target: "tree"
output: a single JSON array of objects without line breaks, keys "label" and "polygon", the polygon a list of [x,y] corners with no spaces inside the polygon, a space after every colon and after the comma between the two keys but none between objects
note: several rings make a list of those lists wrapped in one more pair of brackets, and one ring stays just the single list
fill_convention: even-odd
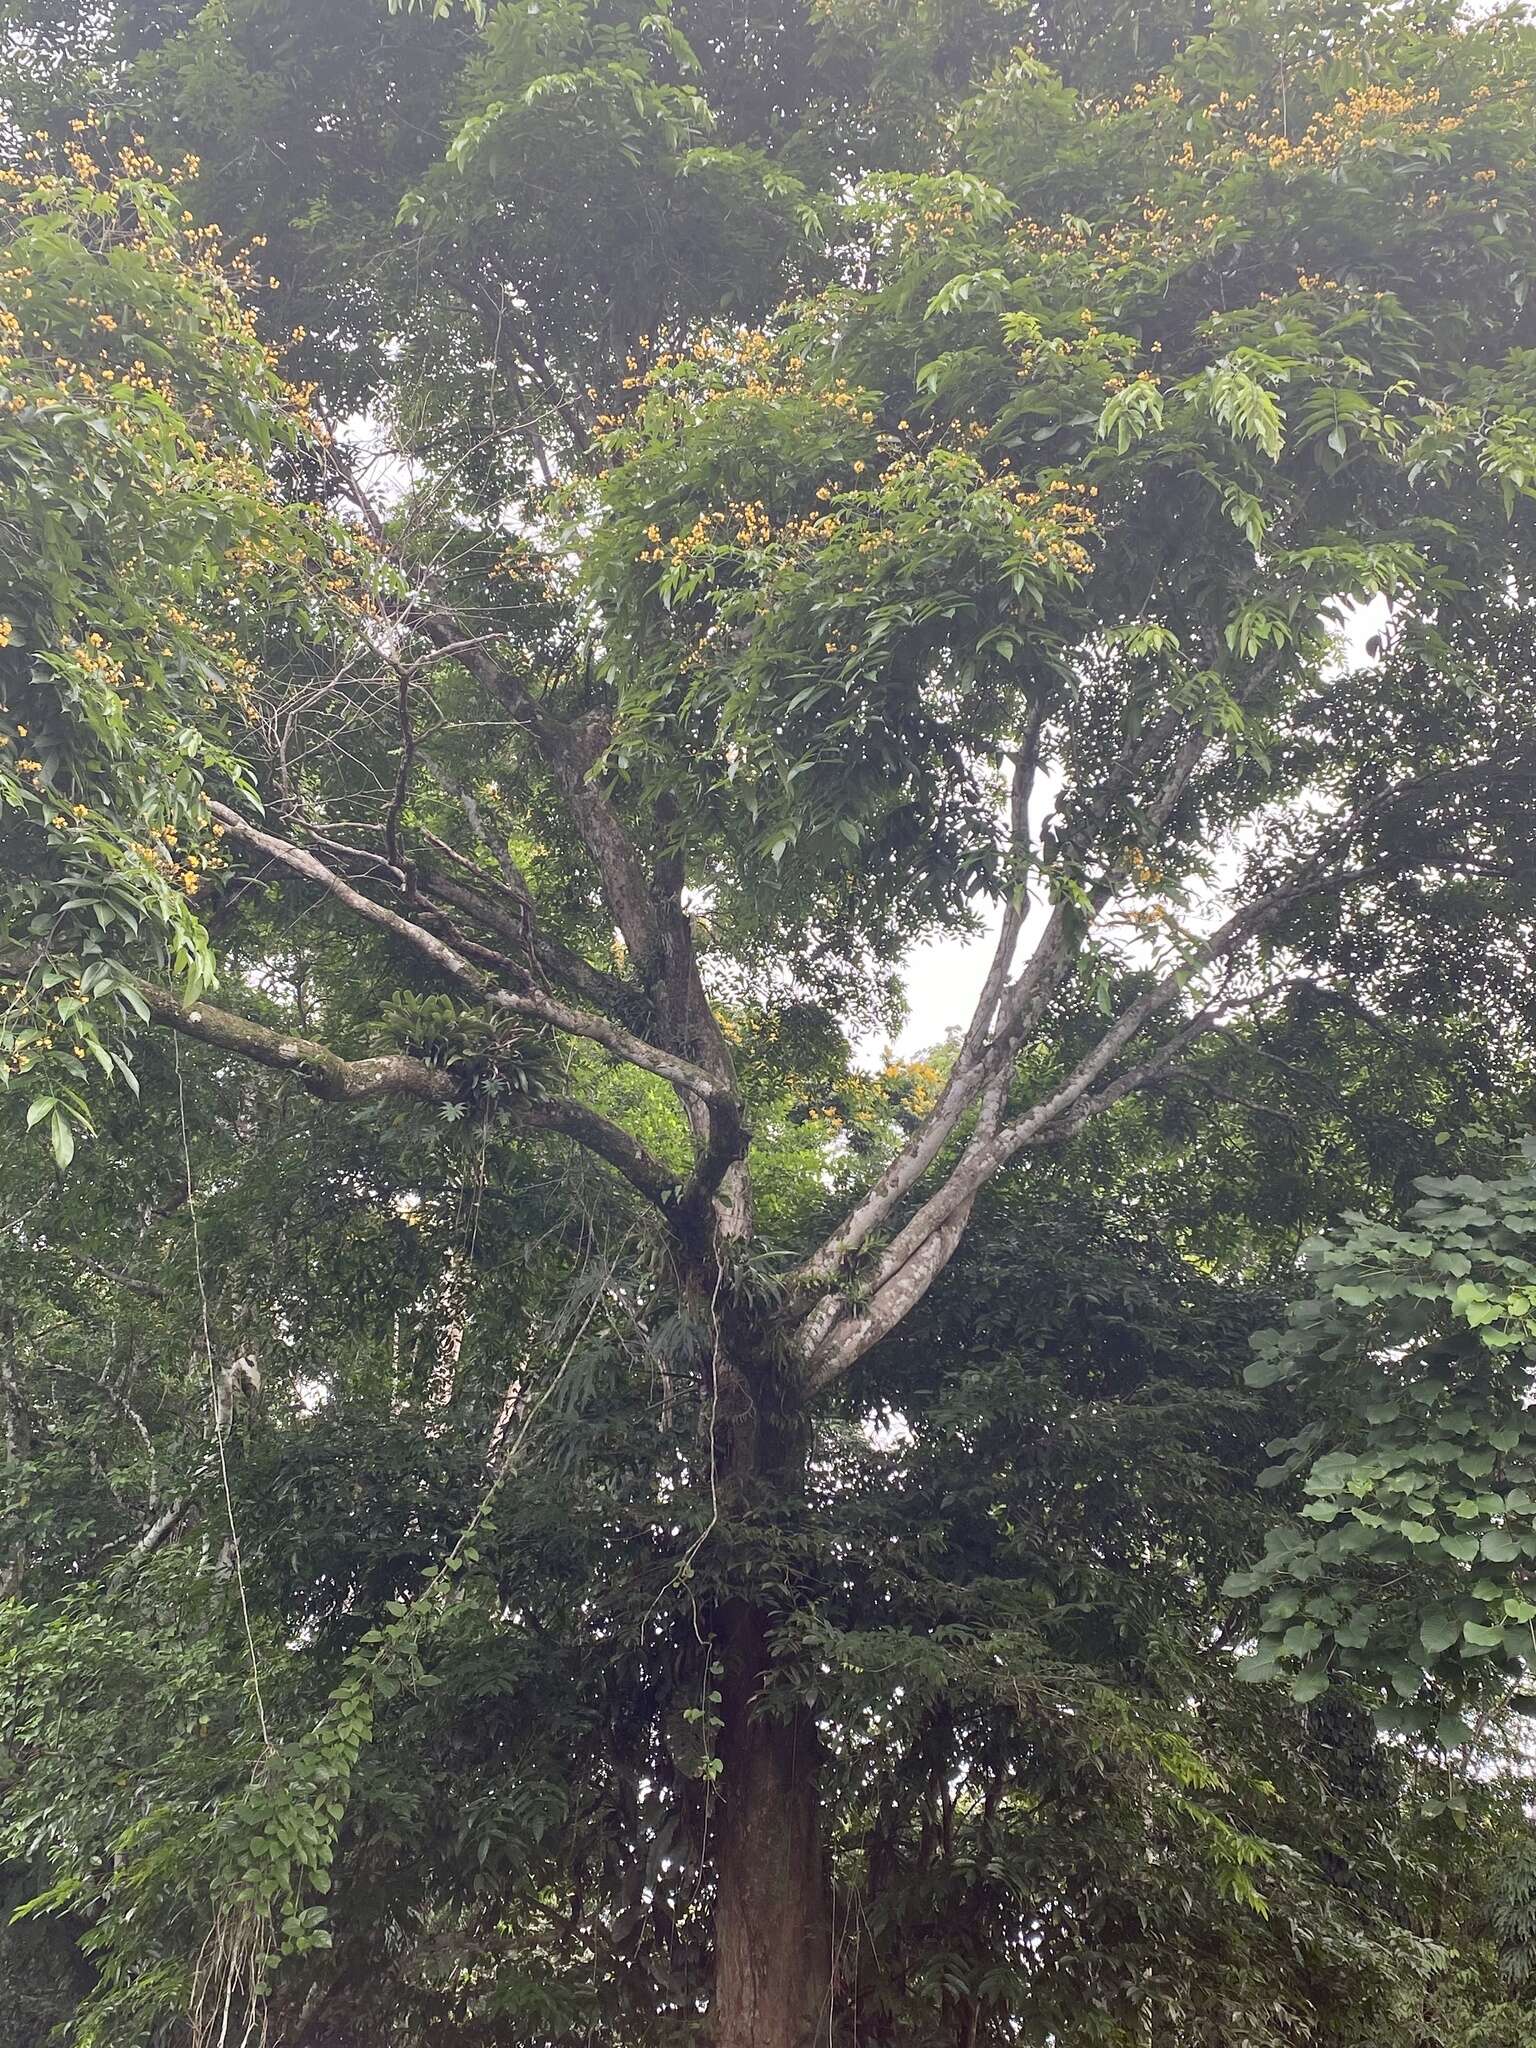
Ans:
[{"label": "tree", "polygon": [[[743,65],[739,31],[710,16],[511,5],[442,23],[378,24],[368,62],[418,112],[405,189],[359,194],[369,106],[304,120],[302,168],[220,170],[183,196],[234,196],[245,259],[229,279],[141,143],[59,105],[63,165],[19,158],[11,180],[6,522],[15,540],[2,663],[10,1072],[62,1165],[89,1124],[85,1065],[124,1076],[140,1023],[285,1073],[335,1104],[402,1101],[590,1155],[624,1187],[697,1363],[693,1490],[738,1578],[715,1574],[699,1625],[719,1662],[712,2025],[721,2048],[792,2048],[821,2026],[832,1943],[815,1685],[784,1685],[801,1596],[748,1569],[757,1537],[804,1518],[816,1423],[944,1273],[989,1183],[1153,1093],[1201,1099],[1230,1085],[1229,1057],[1337,1008],[1435,1058],[1445,1005],[1497,985],[1520,1022],[1479,1054],[1506,1081],[1528,1042],[1531,991],[1517,937],[1529,886],[1530,672],[1498,658],[1520,639],[1536,445],[1528,323],[1532,31],[1515,15],[1248,7],[1208,24],[1159,15],[1144,76],[1118,37],[1045,16],[1060,74],[1019,47],[1033,14],[902,27],[842,9],[773,18]],[[927,1087],[828,1154],[847,1206],[788,1205],[763,1229],[754,1208],[755,1038],[881,1014],[880,984],[914,936],[981,923],[996,924],[979,1002]],[[306,10],[292,67],[268,59],[291,10],[251,0],[160,42],[133,8],[87,26],[82,91],[184,142],[228,122],[233,78],[272,89],[233,113],[235,134],[296,119],[308,66],[334,67],[358,8]],[[215,963],[271,888],[402,998],[370,1017],[301,970],[270,1022]],[[285,391],[260,343],[261,254],[291,265],[295,368],[315,388]],[[1350,602],[1385,596],[1393,610],[1383,658],[1340,670],[1336,635]],[[387,489],[371,488],[360,407],[398,455]],[[360,1677],[336,1723],[354,1748],[367,1720]]]}]

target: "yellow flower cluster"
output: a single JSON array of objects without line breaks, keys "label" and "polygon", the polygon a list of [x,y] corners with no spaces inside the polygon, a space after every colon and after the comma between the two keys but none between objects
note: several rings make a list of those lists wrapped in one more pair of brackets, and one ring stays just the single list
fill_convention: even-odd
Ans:
[{"label": "yellow flower cluster", "polygon": [[[1101,99],[1093,104],[1093,111],[1098,114],[1111,116],[1125,112],[1139,111],[1159,101],[1177,106],[1183,103],[1183,92],[1173,81],[1164,75],[1148,81],[1135,81],[1122,97]],[[1224,92],[1221,99],[1226,100],[1227,96]]]},{"label": "yellow flower cluster", "polygon": [[[200,849],[185,849],[180,846],[178,829],[170,824],[158,828],[144,839],[131,842],[130,850],[146,868],[191,897],[197,895],[206,880],[229,864],[218,849],[205,845]],[[214,839],[223,838],[223,828],[216,824],[211,828]]]},{"label": "yellow flower cluster", "polygon": [[75,668],[90,680],[106,683],[111,688],[121,687],[124,680],[123,664],[113,655],[100,632],[90,632],[82,642],[64,642],[62,651]]},{"label": "yellow flower cluster", "polygon": [[974,217],[971,209],[957,203],[949,203],[942,206],[923,209],[915,218],[909,218],[901,223],[902,238],[910,244],[922,239],[941,241],[953,239],[961,227],[969,225]]},{"label": "yellow flower cluster", "polygon": [[1437,86],[1415,91],[1383,83],[1351,88],[1329,109],[1314,116],[1301,137],[1293,143],[1284,133],[1248,132],[1246,142],[1257,153],[1266,156],[1273,170],[1298,165],[1336,167],[1350,148],[1369,149],[1387,138],[1380,131],[1394,126],[1405,138],[1454,132],[1463,124],[1460,115],[1439,114],[1440,94]]}]

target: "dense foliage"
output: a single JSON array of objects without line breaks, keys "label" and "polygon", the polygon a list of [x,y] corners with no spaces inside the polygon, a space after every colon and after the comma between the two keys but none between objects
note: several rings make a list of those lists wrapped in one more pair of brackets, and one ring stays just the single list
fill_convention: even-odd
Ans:
[{"label": "dense foliage", "polygon": [[[903,1339],[870,1361],[856,1399],[825,1425],[808,1510],[725,1544],[689,1484],[688,1365],[658,1327],[649,1345],[627,1321],[623,1241],[573,1237],[564,1196],[493,1197],[530,1173],[416,1128],[362,1126],[339,1150],[331,1116],[190,1060],[184,1074],[202,1256],[219,1334],[260,1343],[262,1385],[242,1389],[225,1447],[271,1753],[262,1744],[218,1478],[208,1472],[178,1541],[133,1554],[205,1458],[206,1371],[174,1072],[149,1073],[127,1181],[121,1131],[107,1129],[43,1205],[23,1161],[29,1241],[8,1271],[20,1314],[10,1390],[32,1427],[25,1495],[8,1524],[34,1603],[5,1639],[12,1900],[44,1900],[6,1939],[20,2043],[88,1997],[86,2039],[120,2040],[206,1994],[195,1973],[235,1870],[255,1863],[332,1944],[307,1957],[297,1927],[270,2020],[276,2040],[684,2039],[710,1964],[703,1858],[721,1779],[701,1612],[744,1566],[798,1595],[779,1683],[814,1688],[828,1742],[827,1824],[845,1922],[838,1950],[860,2039],[945,2041],[1008,2015],[1038,2034],[1132,2039],[1146,2025],[1198,2041],[1522,2040],[1515,2007],[1485,2037],[1454,2030],[1458,1997],[1486,2015],[1527,1941],[1500,1931],[1504,1859],[1522,1854],[1519,1805],[1451,1760],[1382,1747],[1360,1694],[1304,1708],[1243,1681],[1228,1651],[1243,1627],[1221,1581],[1259,1546],[1270,1505],[1253,1483],[1269,1439],[1309,1410],[1242,1385],[1246,1338],[1273,1298],[1211,1277],[1148,1233],[1135,1196],[1007,1187]],[[508,1355],[523,1357],[519,1449],[487,1510]],[[349,1756],[337,1703],[365,1672],[367,1745]],[[444,1359],[444,1272],[461,1272],[462,1342]],[[335,1842],[312,1773],[348,1807]],[[1116,1181],[1115,1161],[1082,1161],[1083,1178]],[[306,1862],[324,1865],[320,1887],[290,1889]]]},{"label": "dense foliage", "polygon": [[[370,0],[7,1],[0,144],[0,1052],[15,1143],[0,1158],[0,1876],[5,2043],[156,2044],[871,2043],[1530,2048],[1535,1884],[1519,1716],[1536,1639],[1531,1165],[1533,669],[1528,555],[1536,488],[1536,25],[1446,5],[1000,6],[506,0],[393,12]],[[913,948],[939,934],[978,940],[949,1039],[916,1060],[869,1050],[899,1026]]]},{"label": "dense foliage", "polygon": [[[1273,1484],[1302,1468],[1309,1501],[1301,1517],[1327,1529],[1272,1531],[1264,1564],[1233,1587],[1278,1583],[1262,1616],[1285,1658],[1309,1658],[1329,1643],[1343,1668],[1391,1666],[1392,1686],[1405,1700],[1416,1701],[1426,1672],[1455,1694],[1489,1655],[1518,1677],[1533,1650],[1525,1561],[1536,1553],[1525,1432],[1534,1266],[1528,1256],[1536,1209],[1528,1139],[1520,1171],[1507,1178],[1425,1176],[1422,1196],[1399,1227],[1354,1214],[1350,1233],[1314,1246],[1318,1292],[1294,1305],[1288,1332],[1264,1331],[1249,1379],[1260,1384],[1305,1373],[1316,1380],[1316,1416],[1267,1475]],[[1327,1682],[1327,1659],[1310,1664],[1294,1684],[1299,1697],[1315,1696]],[[1452,1745],[1472,1732],[1452,1716],[1439,1733]],[[1345,1415],[1365,1439],[1353,1446],[1336,1441]],[[1368,1598],[1373,1587],[1387,1592],[1386,1605]]]}]

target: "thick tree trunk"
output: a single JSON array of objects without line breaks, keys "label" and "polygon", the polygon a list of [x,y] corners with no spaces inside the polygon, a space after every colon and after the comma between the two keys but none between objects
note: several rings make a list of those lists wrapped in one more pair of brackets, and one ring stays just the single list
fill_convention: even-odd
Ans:
[{"label": "thick tree trunk", "polygon": [[767,1613],[747,1600],[734,1600],[720,1610],[716,1639],[724,1662],[719,1753],[723,1766],[713,1824],[716,1831],[716,1979],[712,2019],[715,2048],[809,2048],[829,2041],[833,1970],[830,1906],[820,1827],[819,1745],[813,1714],[799,1707],[787,1718],[772,1718],[756,1709],[770,1661]]}]

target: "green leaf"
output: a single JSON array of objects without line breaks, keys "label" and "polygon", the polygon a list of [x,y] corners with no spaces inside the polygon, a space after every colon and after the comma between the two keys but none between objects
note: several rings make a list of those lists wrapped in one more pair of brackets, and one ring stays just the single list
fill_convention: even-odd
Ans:
[{"label": "green leaf", "polygon": [[1441,1612],[1436,1612],[1425,1616],[1420,1625],[1419,1633],[1421,1642],[1426,1652],[1432,1656],[1443,1654],[1454,1646],[1460,1636],[1460,1624],[1453,1618]]},{"label": "green leaf", "polygon": [[70,1122],[61,1109],[53,1108],[50,1119],[50,1139],[54,1159],[61,1169],[67,1168],[74,1157],[75,1141]]},{"label": "green leaf", "polygon": [[1468,1620],[1463,1626],[1462,1632],[1465,1642],[1477,1648],[1487,1649],[1501,1645],[1503,1638],[1503,1627],[1490,1626]]},{"label": "green leaf", "polygon": [[1474,1732],[1471,1726],[1458,1715],[1451,1714],[1443,1717],[1437,1724],[1435,1731],[1435,1742],[1443,1749],[1451,1749],[1460,1747],[1473,1739]]}]

